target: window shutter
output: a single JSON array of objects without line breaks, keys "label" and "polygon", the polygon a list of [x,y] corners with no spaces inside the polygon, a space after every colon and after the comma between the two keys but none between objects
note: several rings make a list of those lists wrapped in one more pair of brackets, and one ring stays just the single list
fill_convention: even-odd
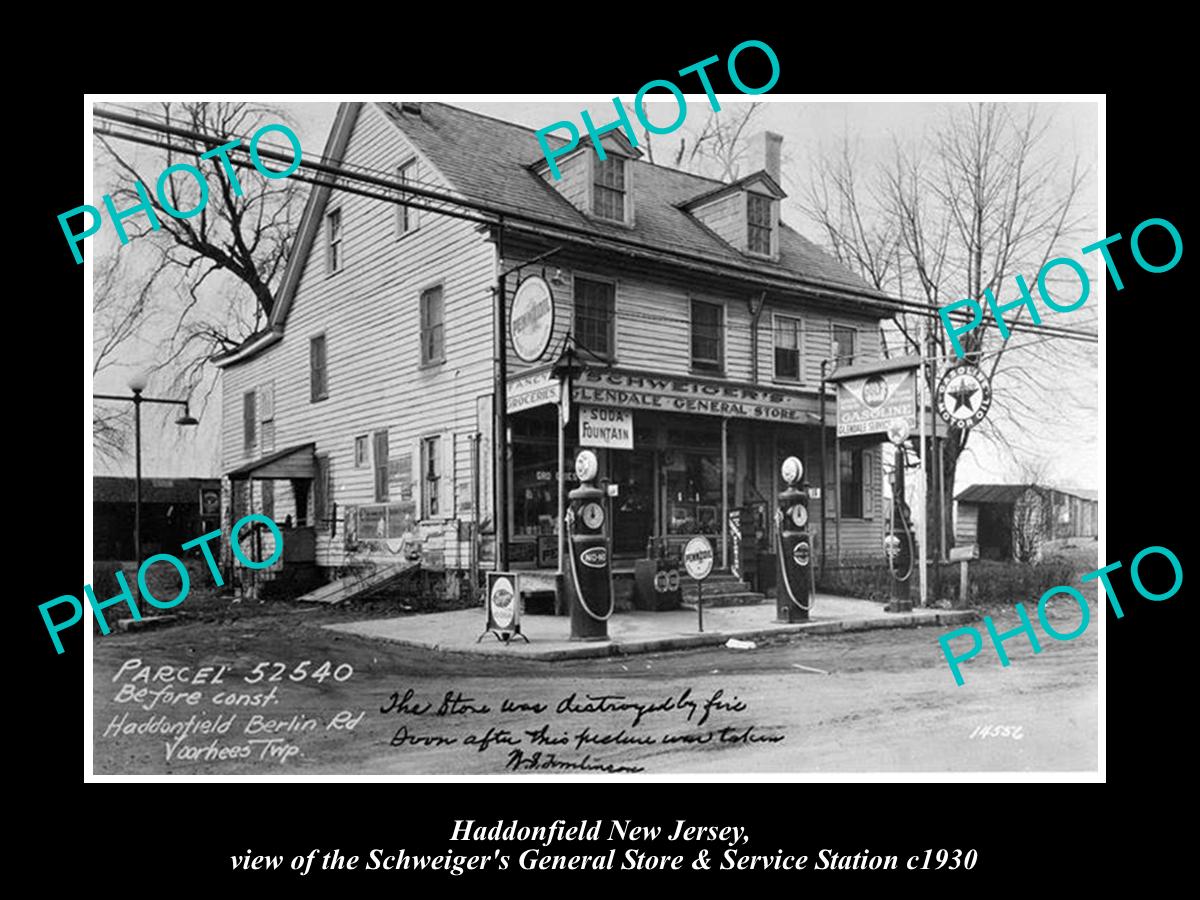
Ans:
[{"label": "window shutter", "polygon": [[248,456],[253,456],[255,450],[257,417],[256,412],[256,396],[254,391],[250,391],[243,394],[244,445],[244,453]]},{"label": "window shutter", "polygon": [[413,466],[411,471],[412,485],[412,497],[414,505],[413,517],[417,522],[425,518],[423,498],[424,484],[423,484],[425,465],[422,440],[418,438],[413,442],[412,453]]},{"label": "window shutter", "polygon": [[439,486],[439,516],[445,518],[454,518],[456,514],[454,506],[454,433],[445,433],[440,437],[441,455],[441,466]]},{"label": "window shutter", "polygon": [[[410,230],[414,231],[418,229],[420,225],[421,210],[411,207],[409,208],[410,224]],[[421,178],[421,167],[419,161],[414,160],[410,169],[410,176],[412,181],[420,183]]]},{"label": "window shutter", "polygon": [[862,479],[863,499],[862,506],[864,519],[873,519],[875,512],[875,470],[876,452],[875,448],[866,448],[863,452],[863,470]]}]

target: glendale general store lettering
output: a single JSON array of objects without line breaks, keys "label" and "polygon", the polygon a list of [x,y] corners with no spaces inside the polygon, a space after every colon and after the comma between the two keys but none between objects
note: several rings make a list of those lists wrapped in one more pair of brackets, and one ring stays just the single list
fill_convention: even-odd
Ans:
[{"label": "glendale general store lettering", "polygon": [[715,382],[686,378],[658,378],[641,376],[616,370],[587,369],[572,391],[572,399],[577,402],[724,416],[735,416],[755,419],[787,421],[805,421],[816,415],[811,412],[814,401],[797,393],[733,384],[727,381]]}]

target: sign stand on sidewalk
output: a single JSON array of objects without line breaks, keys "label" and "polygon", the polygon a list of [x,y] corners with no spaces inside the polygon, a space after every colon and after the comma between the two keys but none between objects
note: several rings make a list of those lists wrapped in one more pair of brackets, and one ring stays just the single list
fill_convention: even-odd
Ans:
[{"label": "sign stand on sidewalk", "polygon": [[698,630],[703,633],[703,613],[702,582],[711,573],[714,560],[714,552],[711,544],[705,537],[697,536],[688,541],[683,554],[683,560],[686,571],[697,583],[697,598]]},{"label": "sign stand on sidewalk", "polygon": [[519,637],[529,644],[529,639],[521,632],[519,619],[520,609],[519,576],[510,572],[487,572],[486,612],[487,616],[486,629],[477,639],[477,644],[490,633],[506,645],[514,636]]}]

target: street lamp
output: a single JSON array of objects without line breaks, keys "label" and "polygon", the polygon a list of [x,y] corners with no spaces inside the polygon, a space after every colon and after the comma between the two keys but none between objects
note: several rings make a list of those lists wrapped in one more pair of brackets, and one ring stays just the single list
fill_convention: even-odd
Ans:
[{"label": "street lamp", "polygon": [[130,378],[127,384],[133,396],[93,394],[93,399],[128,402],[134,403],[135,423],[135,500],[134,561],[139,561],[141,557],[141,417],[140,407],[144,403],[154,403],[172,405],[182,405],[184,409],[183,414],[175,420],[175,424],[181,426],[198,426],[200,421],[190,415],[189,400],[144,397],[142,393],[148,384],[148,377],[146,373],[140,372]]}]

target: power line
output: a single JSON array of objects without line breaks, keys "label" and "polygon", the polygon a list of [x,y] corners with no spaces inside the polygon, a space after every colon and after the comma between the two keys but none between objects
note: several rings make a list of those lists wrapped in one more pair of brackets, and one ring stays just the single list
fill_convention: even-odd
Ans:
[{"label": "power line", "polygon": [[[592,246],[616,245],[617,251],[632,255],[639,253],[682,260],[694,268],[698,263],[709,271],[793,291],[800,289],[835,299],[852,299],[898,313],[905,313],[932,319],[941,319],[936,307],[801,276],[790,275],[768,276],[748,266],[670,248],[653,247],[618,236],[600,235],[588,229],[546,219],[494,203],[453,196],[436,185],[424,182],[399,181],[393,173],[338,161],[319,155],[299,160],[299,167],[326,177],[320,178],[295,172],[289,177],[306,183],[496,227],[524,223],[524,230],[562,240],[564,234],[582,239]],[[96,107],[93,115],[105,121],[96,130],[117,138],[182,153],[193,153],[197,149],[122,131],[107,124],[108,120],[139,129],[202,143],[209,147],[224,144],[234,138],[248,145],[249,137],[237,134],[213,135],[170,124],[164,115],[137,110],[130,114],[118,112],[117,107]],[[1030,332],[1049,337],[1095,342],[1099,341],[1096,333],[1056,326],[1017,322],[1007,326],[1011,333]],[[258,156],[292,164],[294,160],[291,146],[277,148],[268,140],[257,143]],[[689,320],[622,312],[628,318],[688,324]],[[952,312],[950,319],[962,323],[973,317]],[[230,159],[235,164],[247,169],[254,166],[244,159]],[[347,181],[368,185],[370,190],[343,183]],[[248,152],[248,147],[238,146],[233,152]]]}]

